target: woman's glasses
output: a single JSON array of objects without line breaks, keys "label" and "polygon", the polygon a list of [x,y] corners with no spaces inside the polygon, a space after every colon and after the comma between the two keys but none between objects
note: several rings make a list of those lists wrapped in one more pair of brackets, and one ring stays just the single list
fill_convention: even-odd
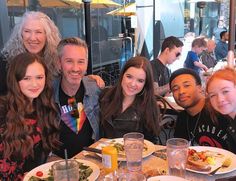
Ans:
[{"label": "woman's glasses", "polygon": [[77,119],[79,118],[79,112],[77,106],[76,100],[75,97],[72,97],[68,99],[68,103],[72,108],[72,110],[70,112],[71,116]]}]

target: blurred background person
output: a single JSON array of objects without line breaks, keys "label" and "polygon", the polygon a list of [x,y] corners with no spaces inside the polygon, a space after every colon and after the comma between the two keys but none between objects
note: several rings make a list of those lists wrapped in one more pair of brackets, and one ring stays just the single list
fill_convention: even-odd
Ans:
[{"label": "blurred background person", "polygon": [[107,41],[108,39],[108,33],[105,27],[100,24],[99,25],[98,17],[92,16],[91,21],[91,29],[92,41],[94,42]]},{"label": "blurred background person", "polygon": [[23,53],[16,56],[11,62],[9,66],[9,71],[7,75],[7,85],[9,90],[6,96],[0,96],[0,169],[0,178],[3,180],[23,180],[24,173],[27,172],[41,164],[45,163],[48,155],[51,150],[56,149],[59,144],[58,123],[58,115],[56,105],[55,105],[52,93],[52,86],[50,77],[44,60],[43,60],[37,55],[29,53]]},{"label": "blurred background person", "polygon": [[106,89],[102,92],[100,99],[101,117],[100,116],[101,128],[101,136],[108,138],[118,138],[129,132],[139,132],[144,134],[145,139],[155,142],[156,138],[160,131],[159,123],[160,117],[160,112],[158,107],[154,96],[153,83],[153,78],[151,64],[145,57],[137,56],[128,60],[125,65],[120,75],[118,83],[114,86]]},{"label": "blurred background person", "polygon": [[216,43],[218,43],[219,42],[221,38],[220,37],[220,33],[224,31],[227,31],[227,27],[226,29],[223,17],[220,17],[220,18],[217,23],[217,28],[216,26],[213,30],[213,37]]},{"label": "blurred background person", "polygon": [[200,54],[200,59],[202,63],[206,66],[207,66],[208,70],[210,68],[214,68],[214,67],[217,63],[217,61],[215,57],[215,53],[214,52],[216,45],[214,40],[208,39],[207,44],[207,49],[203,51],[201,55]]},{"label": "blurred background person", "polygon": [[160,55],[154,60],[151,61],[152,68],[154,80],[154,82],[158,84],[155,88],[155,94],[158,94],[163,96],[168,93],[170,92],[169,85],[169,80],[171,73],[170,69],[167,67],[170,63],[171,64],[179,58],[181,54],[183,45],[183,42],[178,39],[177,37],[171,36],[166,38],[165,38],[162,44],[161,51]]},{"label": "blurred background person", "polygon": [[220,34],[220,41],[216,44],[215,53],[215,54],[217,61],[221,60],[227,57],[228,51],[228,47],[229,33],[226,31],[222,31]]},{"label": "blurred background person", "polygon": [[192,69],[199,74],[201,69],[203,69],[205,71],[209,70],[208,69],[205,65],[200,62],[199,59],[198,55],[200,55],[206,48],[207,44],[204,38],[195,38],[192,43],[192,47],[190,51],[188,53],[184,63],[184,67]]}]

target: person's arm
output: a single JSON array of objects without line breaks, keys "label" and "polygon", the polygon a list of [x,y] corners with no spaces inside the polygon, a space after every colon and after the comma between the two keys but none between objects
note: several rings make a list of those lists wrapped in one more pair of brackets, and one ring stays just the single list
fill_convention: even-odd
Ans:
[{"label": "person's arm", "polygon": [[165,86],[160,86],[160,88],[157,82],[154,82],[154,93],[155,95],[159,95],[163,96],[170,92],[170,89],[169,84],[163,85]]},{"label": "person's arm", "polygon": [[207,66],[206,66],[203,64],[197,61],[194,61],[194,65],[204,70],[205,71],[209,70],[208,69]]},{"label": "person's arm", "polygon": [[98,87],[102,89],[105,87],[105,83],[101,77],[97,75],[91,75],[93,74],[87,76],[90,77],[88,78],[95,80],[97,84]]}]

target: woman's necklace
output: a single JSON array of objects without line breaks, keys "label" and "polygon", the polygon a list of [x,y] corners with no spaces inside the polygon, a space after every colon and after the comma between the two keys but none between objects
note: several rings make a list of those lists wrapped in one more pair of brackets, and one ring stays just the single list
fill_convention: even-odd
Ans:
[{"label": "woman's necklace", "polygon": [[198,116],[193,130],[190,130],[189,125],[189,115],[187,118],[187,131],[189,140],[192,146],[193,144],[193,142],[195,138],[195,134],[198,124],[199,120],[201,116],[202,111],[201,111]]}]

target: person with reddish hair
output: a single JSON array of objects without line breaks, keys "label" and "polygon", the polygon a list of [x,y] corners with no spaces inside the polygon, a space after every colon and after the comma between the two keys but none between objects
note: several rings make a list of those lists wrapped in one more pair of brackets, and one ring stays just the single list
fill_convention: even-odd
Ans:
[{"label": "person with reddish hair", "polygon": [[236,113],[236,71],[233,69],[229,68],[225,68],[217,71],[211,76],[207,82],[206,89],[207,94],[211,104],[215,111],[220,113],[226,116],[233,121],[235,121]]}]

